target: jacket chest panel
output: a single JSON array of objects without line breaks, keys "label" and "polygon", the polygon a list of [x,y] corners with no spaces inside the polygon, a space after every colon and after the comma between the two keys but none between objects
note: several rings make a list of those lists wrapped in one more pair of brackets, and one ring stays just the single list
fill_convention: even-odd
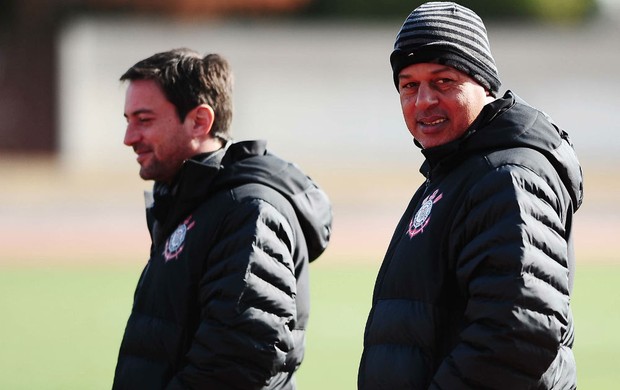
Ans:
[{"label": "jacket chest panel", "polygon": [[136,304],[143,311],[165,318],[183,321],[196,304],[198,287],[207,256],[210,238],[215,234],[213,227],[207,226],[199,216],[192,214],[180,223],[169,235],[153,248],[149,261],[143,273],[136,296]]},{"label": "jacket chest panel", "polygon": [[450,232],[453,227],[453,216],[462,203],[463,186],[456,184],[451,176],[429,183],[427,188],[421,193],[416,194],[410,206],[403,216],[400,225],[392,238],[391,249],[384,262],[384,280],[390,281],[382,285],[380,297],[411,299],[435,302],[445,296],[446,284],[452,283],[454,276],[452,259],[448,258],[450,242]]},{"label": "jacket chest panel", "polygon": [[442,218],[446,214],[440,204],[431,205],[428,200],[423,202],[404,220],[408,222],[397,231],[393,240],[398,240],[389,262],[385,277],[390,282],[384,286],[387,294],[393,297],[416,299],[431,300],[436,291],[443,284],[442,280],[446,271],[446,265],[441,255],[441,251],[443,231],[446,225]]}]

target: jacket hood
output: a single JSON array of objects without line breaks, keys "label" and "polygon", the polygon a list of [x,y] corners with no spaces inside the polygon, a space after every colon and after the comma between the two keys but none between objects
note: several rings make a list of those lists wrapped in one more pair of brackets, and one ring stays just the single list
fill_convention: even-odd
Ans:
[{"label": "jacket hood", "polygon": [[307,176],[294,164],[281,159],[267,151],[265,141],[246,141],[231,144],[222,159],[220,170],[212,185],[211,192],[250,183],[258,183],[274,189],[284,196],[292,205],[298,218],[308,246],[309,260],[313,261],[325,251],[331,235],[332,215],[331,204],[326,194]]},{"label": "jacket hood", "polygon": [[294,164],[285,161],[267,152],[265,141],[245,141],[236,143],[230,142],[223,148],[215,152],[197,155],[185,162],[172,187],[164,183],[155,182],[152,194],[144,193],[147,206],[147,219],[152,239],[156,241],[163,239],[175,228],[182,219],[207,197],[215,192],[236,187],[244,184],[255,183],[264,185],[276,190],[288,200],[294,209],[307,243],[309,260],[313,261],[323,253],[327,246],[331,235],[332,215],[331,204],[326,194]]},{"label": "jacket hood", "polygon": [[473,154],[485,153],[501,149],[523,147],[530,148],[543,154],[556,170],[569,193],[576,210],[580,207],[583,199],[583,177],[581,168],[568,133],[558,127],[548,115],[532,107],[511,91],[507,91],[504,96],[485,106],[480,114],[462,138],[436,148],[422,149],[427,160],[422,168],[423,172],[440,162],[445,162],[446,157],[459,160]]}]

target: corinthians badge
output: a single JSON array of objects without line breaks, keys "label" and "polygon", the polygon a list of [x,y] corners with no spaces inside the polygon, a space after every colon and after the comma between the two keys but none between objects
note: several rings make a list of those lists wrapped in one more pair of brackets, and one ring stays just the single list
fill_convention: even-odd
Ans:
[{"label": "corinthians badge", "polygon": [[409,223],[409,226],[406,233],[412,238],[418,234],[422,232],[429,222],[432,209],[433,205],[439,201],[442,198],[443,194],[438,194],[439,190],[435,190],[432,194],[426,197],[423,201],[421,206]]},{"label": "corinthians badge", "polygon": [[184,247],[184,244],[187,232],[193,227],[195,223],[192,219],[192,216],[190,216],[178,226],[166,242],[165,249],[163,254],[166,262],[178,258]]}]

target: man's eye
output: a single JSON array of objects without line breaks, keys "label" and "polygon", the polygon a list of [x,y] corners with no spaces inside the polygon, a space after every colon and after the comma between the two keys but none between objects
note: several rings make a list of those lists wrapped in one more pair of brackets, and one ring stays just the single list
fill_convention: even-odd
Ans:
[{"label": "man's eye", "polygon": [[410,83],[405,83],[399,88],[404,89],[408,89],[415,88],[419,85],[418,84],[413,82],[408,82]]},{"label": "man's eye", "polygon": [[452,79],[446,78],[441,78],[443,79],[439,79],[435,82],[439,85],[448,84],[452,82]]}]

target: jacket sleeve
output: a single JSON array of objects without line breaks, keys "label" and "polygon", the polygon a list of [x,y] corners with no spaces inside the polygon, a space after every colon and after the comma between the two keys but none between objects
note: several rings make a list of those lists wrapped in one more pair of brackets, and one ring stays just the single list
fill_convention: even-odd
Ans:
[{"label": "jacket sleeve", "polygon": [[207,258],[206,270],[200,284],[201,320],[186,358],[186,364],[170,383],[169,388],[212,389],[258,389],[263,387],[271,376],[284,369],[286,353],[294,347],[292,332],[295,324],[296,312],[295,300],[296,288],[292,252],[294,238],[290,224],[274,207],[262,200],[253,199],[236,205],[220,226],[217,242]]},{"label": "jacket sleeve", "polygon": [[430,388],[437,389],[525,389],[534,387],[557,356],[566,338],[572,336],[572,322],[569,305],[568,247],[565,226],[567,207],[559,189],[552,182],[523,167],[515,166],[503,166],[487,174],[468,196],[455,223],[459,225],[452,241],[459,288],[466,297],[464,322],[457,344],[440,366]]}]

